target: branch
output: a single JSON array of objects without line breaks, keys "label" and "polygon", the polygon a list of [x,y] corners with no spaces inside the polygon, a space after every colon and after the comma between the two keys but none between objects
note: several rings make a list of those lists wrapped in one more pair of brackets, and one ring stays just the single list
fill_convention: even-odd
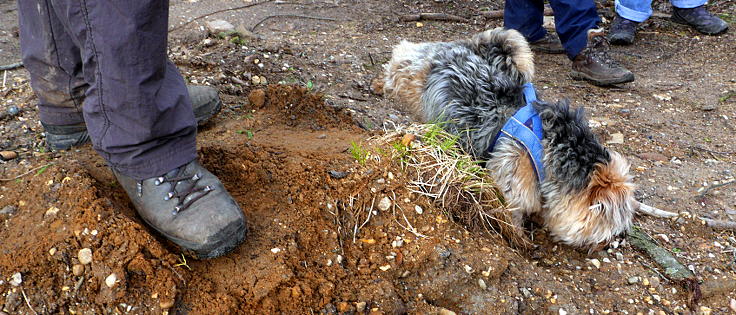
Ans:
[{"label": "branch", "polygon": [[0,71],[6,70],[10,70],[18,68],[23,67],[23,63],[21,62],[16,62],[18,63],[14,63],[6,65],[0,65]]},{"label": "branch", "polygon": [[677,217],[680,214],[663,210],[635,201],[634,210],[640,213],[656,217],[665,218]]},{"label": "branch", "polygon": [[430,21],[428,20],[437,21],[445,21],[454,22],[467,23],[470,21],[467,19],[459,16],[443,13],[421,13],[417,14],[412,14],[402,15],[398,18],[403,22],[420,21]]},{"label": "branch", "polygon": [[[504,17],[504,10],[493,10],[489,11],[484,11],[480,12],[480,15],[491,19],[499,19]],[[546,7],[542,13],[546,16],[552,16],[553,12],[551,8]]]},{"label": "branch", "polygon": [[198,16],[194,18],[183,24],[174,27],[169,30],[169,32],[173,32],[182,28],[188,25],[197,20],[199,20],[219,13],[243,9],[259,5],[271,2],[274,0],[265,0],[263,1],[257,2],[231,8],[223,9],[219,10],[206,14]]},{"label": "branch", "polygon": [[717,230],[725,230],[736,231],[736,222],[731,221],[719,220],[711,219],[703,217],[699,217],[699,219],[704,220],[707,226]]},{"label": "branch", "polygon": [[318,20],[331,21],[339,21],[336,19],[327,17],[313,16],[304,15],[290,14],[276,14],[274,15],[269,15],[262,19],[253,26],[250,30],[251,32],[255,31],[256,28],[264,22],[269,19],[277,17],[289,17],[302,18]]}]

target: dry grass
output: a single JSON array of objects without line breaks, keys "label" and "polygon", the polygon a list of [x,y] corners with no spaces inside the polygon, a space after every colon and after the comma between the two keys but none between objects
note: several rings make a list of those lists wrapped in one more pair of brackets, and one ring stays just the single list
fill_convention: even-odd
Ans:
[{"label": "dry grass", "polygon": [[415,193],[429,197],[454,220],[472,231],[482,231],[499,234],[517,248],[527,248],[530,243],[521,229],[512,223],[511,210],[506,207],[502,195],[498,190],[482,162],[475,160],[458,146],[457,137],[444,131],[441,124],[428,124],[424,125],[416,125],[391,131],[373,142],[388,143],[393,147],[393,158],[398,161],[411,179],[408,188]]}]

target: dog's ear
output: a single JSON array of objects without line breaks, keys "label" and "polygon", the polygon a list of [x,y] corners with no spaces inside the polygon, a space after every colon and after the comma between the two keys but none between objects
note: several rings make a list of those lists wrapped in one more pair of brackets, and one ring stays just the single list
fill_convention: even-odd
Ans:
[{"label": "dog's ear", "polygon": [[635,187],[632,181],[632,177],[628,174],[629,170],[629,163],[619,154],[611,151],[609,163],[598,163],[591,174],[590,181],[588,187],[588,195],[592,207],[599,202],[605,210],[614,210],[621,207],[626,203],[630,203],[634,200],[632,196]]}]

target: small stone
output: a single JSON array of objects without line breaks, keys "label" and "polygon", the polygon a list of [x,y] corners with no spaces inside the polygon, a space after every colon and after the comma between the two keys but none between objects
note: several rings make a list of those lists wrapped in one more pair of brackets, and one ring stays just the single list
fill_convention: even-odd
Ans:
[{"label": "small stone", "polygon": [[[267,85],[268,83],[267,79],[265,78],[267,77],[261,76],[260,79],[260,84],[263,85]],[[263,64],[259,65],[260,66]]]},{"label": "small stone", "polygon": [[106,286],[110,288],[112,288],[116,285],[117,279],[117,275],[114,273],[112,273],[106,277],[105,282]]},{"label": "small stone", "polygon": [[[248,99],[251,105],[255,108],[262,108],[265,104],[265,98],[266,94],[264,90],[262,89],[255,89],[250,92],[248,96]],[[257,76],[252,77],[257,79]],[[260,79],[258,79],[258,82],[260,82]],[[256,85],[255,81],[253,81]],[[256,79],[251,79],[254,80]]]},{"label": "small stone", "polygon": [[224,20],[215,20],[211,21],[208,21],[205,23],[208,30],[211,34],[218,34],[222,32],[232,32],[236,29],[235,28],[232,24]]},{"label": "small stone", "polygon": [[49,250],[49,253],[52,257],[57,251],[57,249],[53,247]]},{"label": "small stone", "polygon": [[732,311],[736,313],[736,299],[730,299],[729,307]]},{"label": "small stone", "polygon": [[84,248],[79,250],[78,255],[78,259],[80,263],[80,264],[84,265],[88,264],[92,262],[92,253],[91,249],[87,248]]},{"label": "small stone", "polygon": [[472,274],[473,273],[473,269],[472,267],[468,265],[464,265],[464,269],[468,274]]},{"label": "small stone", "polygon": [[649,283],[648,277],[647,279],[646,277],[642,279],[642,285],[647,286],[649,286],[650,282]]},{"label": "small stone", "polygon": [[357,302],[356,305],[356,312],[359,313],[360,313],[364,312],[367,303],[365,302]]},{"label": "small stone", "polygon": [[610,140],[605,143],[610,144],[623,144],[624,142],[624,137],[622,133],[615,133],[611,134],[611,140]]},{"label": "small stone", "polygon": [[9,283],[13,286],[19,286],[22,282],[22,276],[20,272],[17,272],[12,275],[10,280]]},{"label": "small stone", "polygon": [[8,205],[0,209],[0,215],[10,215],[14,214],[17,210],[17,207],[16,207],[12,205]]},{"label": "small stone", "polygon": [[5,161],[11,160],[17,158],[18,156],[18,154],[16,152],[12,151],[0,151],[0,158]]},{"label": "small stone", "polygon": [[629,283],[627,284],[634,284],[638,283],[639,279],[639,278],[635,276],[633,277],[628,278],[627,282]]},{"label": "small stone", "polygon": [[708,315],[712,314],[712,309],[708,307],[704,306],[701,306],[700,309],[700,314],[704,315]]},{"label": "small stone", "polygon": [[281,250],[280,248],[276,247],[277,248],[272,248],[271,251],[272,253],[276,254],[280,252]]},{"label": "small stone", "polygon": [[337,306],[337,311],[339,311],[341,313],[347,312],[349,309],[349,304],[346,302],[339,302]]},{"label": "small stone", "polygon": [[204,39],[202,43],[205,47],[209,47],[213,45],[214,45],[214,41],[210,38],[205,38],[207,39]]},{"label": "small stone", "polygon": [[44,217],[52,216],[56,215],[59,211],[59,208],[52,206],[45,212]]},{"label": "small stone", "polygon": [[455,312],[444,308],[440,308],[439,312],[437,313],[440,315],[456,315],[456,313]]},{"label": "small stone", "polygon": [[392,203],[388,196],[384,197],[379,201],[378,208],[379,210],[384,211],[388,210],[391,207]]},{"label": "small stone", "polygon": [[487,286],[484,280],[482,279],[478,279],[478,285],[479,285],[481,289],[486,290],[487,288]]},{"label": "small stone", "polygon": [[159,304],[160,308],[163,309],[168,309],[174,306],[174,300],[172,299],[167,299],[165,300],[161,300]]},{"label": "small stone", "polygon": [[601,265],[601,262],[597,259],[590,259],[590,263],[594,265],[595,267],[599,269]]},{"label": "small stone", "polygon": [[380,266],[379,269],[383,271],[389,271],[387,270],[391,269],[391,265],[383,265],[385,266]]},{"label": "small stone", "polygon": [[74,266],[73,264],[72,271],[73,275],[77,276],[81,276],[84,272],[84,266],[80,264],[75,264]]},{"label": "small stone", "polygon": [[620,262],[623,262],[624,261],[624,257],[622,253],[618,252],[615,255],[617,260]]},{"label": "small stone", "polygon": [[647,153],[642,153],[638,155],[637,156],[642,159],[646,160],[655,161],[659,161],[666,162],[670,160],[664,155],[659,153],[653,152],[645,152]]},{"label": "small stone", "polygon": [[261,80],[259,76],[255,75],[251,77],[251,80],[254,85],[256,85],[260,84]]},{"label": "small stone", "polygon": [[416,210],[417,214],[421,214],[419,215],[423,214],[423,208],[420,206],[419,205],[415,205],[415,212]]},{"label": "small stone", "polygon": [[348,176],[349,172],[348,172],[329,170],[328,173],[330,176],[331,177],[335,179],[340,179],[344,178]]},{"label": "small stone", "polygon": [[563,308],[559,308],[558,312],[559,314],[560,315],[566,315],[568,314],[567,311],[566,312]]},{"label": "small stone", "polygon": [[660,284],[660,279],[658,277],[654,277],[650,280],[649,280],[652,287],[658,287]]},{"label": "small stone", "polygon": [[401,143],[406,147],[410,146],[411,142],[416,139],[416,136],[412,134],[405,134],[402,138]]}]

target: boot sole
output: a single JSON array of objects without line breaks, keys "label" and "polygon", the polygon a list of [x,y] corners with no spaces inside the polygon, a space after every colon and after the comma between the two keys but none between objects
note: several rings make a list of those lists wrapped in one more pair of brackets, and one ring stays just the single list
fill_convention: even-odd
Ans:
[{"label": "boot sole", "polygon": [[630,74],[621,78],[605,79],[597,79],[590,76],[584,73],[572,70],[570,74],[571,77],[576,80],[584,80],[589,82],[597,86],[608,86],[617,84],[621,84],[631,82],[633,82],[635,78],[632,72]]},{"label": "boot sole", "polygon": [[222,241],[204,246],[200,244],[195,243],[169,235],[148,222],[145,218],[141,217],[144,222],[162,236],[175,244],[187,255],[196,259],[210,259],[219,257],[229,253],[239,245],[243,243],[248,233],[248,228],[245,219],[241,221],[231,223],[217,233],[214,238]]}]

